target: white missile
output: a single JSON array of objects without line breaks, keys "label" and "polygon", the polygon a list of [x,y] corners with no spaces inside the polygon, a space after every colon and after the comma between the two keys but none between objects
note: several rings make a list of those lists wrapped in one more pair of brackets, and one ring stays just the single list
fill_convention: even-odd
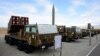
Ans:
[{"label": "white missile", "polygon": [[55,8],[53,4],[52,11],[52,25],[55,25]]}]

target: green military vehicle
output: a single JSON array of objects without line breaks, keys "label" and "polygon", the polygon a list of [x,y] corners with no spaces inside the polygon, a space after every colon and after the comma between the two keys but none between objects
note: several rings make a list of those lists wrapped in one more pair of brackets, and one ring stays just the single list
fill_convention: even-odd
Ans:
[{"label": "green military vehicle", "polygon": [[8,29],[8,33],[9,34],[5,35],[6,44],[7,43],[11,45],[16,45],[20,51],[21,50],[22,50],[26,52],[26,53],[30,53],[36,49],[42,49],[40,48],[47,49],[49,47],[53,46],[54,44],[54,38],[57,33],[58,35],[58,31],[56,25],[42,24],[34,24],[30,25],[28,22],[28,17],[22,17],[16,16],[12,16],[9,22],[8,27],[9,25]]},{"label": "green military vehicle", "polygon": [[[64,26],[57,26],[59,34],[63,36],[62,37],[66,36],[65,35],[66,29],[65,30],[66,26],[62,25]],[[62,39],[63,39],[63,38],[62,38]]]},{"label": "green military vehicle", "polygon": [[60,33],[62,36],[62,41],[69,41],[67,42],[74,40],[76,40],[81,37],[81,32],[79,31],[80,29],[75,28],[77,27],[69,27],[61,26],[57,26],[58,28],[59,35]]},{"label": "green military vehicle", "polygon": [[89,35],[87,29],[83,29],[81,30],[82,32],[82,37],[85,37]]},{"label": "green military vehicle", "polygon": [[67,41],[76,40],[82,37],[80,29],[81,31],[81,29],[76,27],[75,25],[75,27],[73,26],[71,27],[66,27],[66,35],[64,36],[68,37],[66,39]]}]

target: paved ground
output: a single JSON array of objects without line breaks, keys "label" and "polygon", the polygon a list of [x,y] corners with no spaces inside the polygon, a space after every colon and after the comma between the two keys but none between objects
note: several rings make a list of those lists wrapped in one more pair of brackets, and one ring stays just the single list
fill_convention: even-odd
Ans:
[{"label": "paved ground", "polygon": [[92,50],[91,49],[91,53],[87,56],[100,56],[100,43]]},{"label": "paved ground", "polygon": [[[98,35],[98,39],[96,42],[96,36],[92,37],[91,41],[92,39],[92,44],[93,45],[89,46],[89,37],[85,37],[84,39],[80,39],[74,42],[68,42],[70,43],[66,42],[63,42],[62,46],[63,44],[62,49],[62,56],[86,56],[93,47],[99,42],[100,42],[100,38],[99,37],[100,35]],[[49,49],[44,51],[40,50],[38,50],[30,54],[27,54],[23,51],[19,51],[16,46],[11,46],[5,43],[3,35],[1,38],[0,36],[0,56],[53,56],[54,52],[55,54],[55,56],[60,56],[60,52],[61,51],[57,50],[54,51],[53,47],[49,48]]]}]

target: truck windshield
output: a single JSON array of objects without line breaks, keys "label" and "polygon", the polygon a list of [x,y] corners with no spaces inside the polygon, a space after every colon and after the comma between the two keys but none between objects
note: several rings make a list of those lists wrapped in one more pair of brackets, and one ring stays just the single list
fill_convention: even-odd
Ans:
[{"label": "truck windshield", "polygon": [[32,27],[31,30],[32,33],[36,33],[36,28],[34,27]]},{"label": "truck windshield", "polygon": [[30,32],[30,28],[28,27],[26,27],[26,32]]}]

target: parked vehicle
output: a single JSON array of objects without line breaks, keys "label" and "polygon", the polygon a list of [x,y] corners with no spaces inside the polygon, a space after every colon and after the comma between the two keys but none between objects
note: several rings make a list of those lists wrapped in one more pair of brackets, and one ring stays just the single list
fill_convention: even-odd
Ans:
[{"label": "parked vehicle", "polygon": [[57,26],[56,25],[42,24],[34,24],[30,25],[29,22],[28,17],[22,17],[16,16],[12,16],[9,22],[8,27],[8,33],[9,34],[5,35],[6,44],[7,43],[11,45],[17,45],[18,49],[21,50],[25,51],[26,53],[30,53],[36,49],[42,49],[40,48],[47,49],[48,49],[48,47],[54,46],[54,38],[56,34],[58,34]]},{"label": "parked vehicle", "polygon": [[[81,32],[78,31],[78,27],[77,29],[73,27],[68,27],[62,26],[58,26],[59,35],[60,33],[62,36],[62,41],[68,41],[68,42],[73,40],[77,40],[77,39],[81,38]],[[79,28],[79,30],[80,30],[80,29]]]}]

